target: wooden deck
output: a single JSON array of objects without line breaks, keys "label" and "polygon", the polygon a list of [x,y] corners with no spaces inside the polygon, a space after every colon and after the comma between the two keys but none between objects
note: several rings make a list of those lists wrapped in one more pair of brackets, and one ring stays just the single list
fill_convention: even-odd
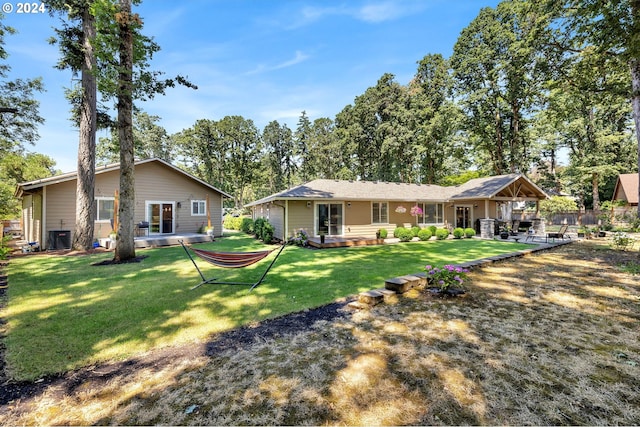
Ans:
[{"label": "wooden deck", "polygon": [[320,237],[310,237],[308,241],[310,246],[318,249],[329,248],[360,246],[379,245],[384,244],[384,239],[369,238],[363,237],[326,237],[324,243],[322,243]]}]

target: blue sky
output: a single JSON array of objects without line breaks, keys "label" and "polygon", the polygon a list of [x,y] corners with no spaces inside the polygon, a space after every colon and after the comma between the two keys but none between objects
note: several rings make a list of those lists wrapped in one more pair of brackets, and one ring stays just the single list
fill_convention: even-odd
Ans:
[{"label": "blue sky", "polygon": [[[482,7],[496,7],[498,0],[354,0],[346,1],[224,0],[191,0],[179,1],[147,0],[135,10],[143,17],[145,34],[154,38],[161,48],[152,60],[152,69],[164,71],[168,77],[179,74],[187,77],[198,86],[198,90],[179,87],[167,90],[166,95],[138,105],[146,112],[161,117],[160,124],[171,134],[190,127],[199,119],[218,120],[228,115],[239,115],[252,120],[260,130],[273,119],[294,129],[304,109],[311,120],[321,117],[333,117],[387,72],[394,74],[399,83],[406,84],[415,73],[418,61],[428,54],[437,52],[449,58],[459,34],[477,15]],[[56,160],[58,168],[65,172],[76,169],[78,134],[69,121],[69,106],[62,91],[73,83],[71,73],[53,68],[60,55],[57,48],[46,42],[60,22],[46,14],[17,14],[17,1],[9,0],[15,10],[5,15],[4,23],[17,29],[18,34],[5,38],[13,78],[43,77],[46,92],[38,96],[42,115],[46,121],[39,129],[40,141],[28,150],[49,155]]]}]

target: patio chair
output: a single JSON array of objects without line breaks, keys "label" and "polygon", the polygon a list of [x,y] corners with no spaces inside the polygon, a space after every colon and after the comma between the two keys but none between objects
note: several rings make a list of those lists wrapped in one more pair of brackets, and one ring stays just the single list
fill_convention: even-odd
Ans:
[{"label": "patio chair", "polygon": [[136,234],[137,236],[146,235],[148,236],[149,232],[149,222],[145,221],[142,221],[136,224]]},{"label": "patio chair", "polygon": [[564,242],[565,236],[570,240],[572,238],[567,234],[568,226],[567,224],[561,226],[558,232],[553,232],[547,233],[546,243],[551,238],[555,240],[556,239],[562,239]]}]

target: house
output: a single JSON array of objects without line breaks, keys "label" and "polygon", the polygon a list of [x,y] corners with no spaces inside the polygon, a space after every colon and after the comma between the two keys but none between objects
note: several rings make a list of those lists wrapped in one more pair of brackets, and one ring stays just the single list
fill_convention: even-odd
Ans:
[{"label": "house", "polygon": [[[177,233],[194,233],[206,225],[209,217],[216,236],[222,234],[222,200],[231,196],[201,180],[160,159],[148,159],[135,162],[135,208],[134,219],[136,223],[147,221],[149,228],[141,231],[148,232],[149,236],[164,236]],[[22,209],[23,235],[26,240],[40,243],[41,248],[69,247],[74,232],[75,220],[77,171],[52,177],[18,184],[15,195],[22,199]],[[116,192],[119,188],[119,163],[96,168],[95,181],[95,239],[106,238],[112,231],[112,225]]]},{"label": "house", "polygon": [[618,176],[613,195],[613,201],[620,201],[624,202],[631,207],[635,207],[637,208],[639,200],[639,177],[638,173],[633,173],[631,174],[621,174]]},{"label": "house", "polygon": [[[266,217],[275,228],[274,236],[280,239],[292,237],[300,228],[312,236],[361,237],[374,237],[378,229],[385,228],[390,233],[398,226],[426,226],[475,228],[484,237],[493,237],[496,220],[512,221],[510,207],[513,202],[537,202],[548,197],[546,193],[521,174],[511,174],[471,180],[462,185],[447,187],[437,185],[319,179],[269,196],[249,204],[254,218]],[[544,227],[544,221],[539,221],[535,226]],[[482,219],[486,219],[486,225],[482,225]]]},{"label": "house", "polygon": [[633,173],[631,174],[621,174],[618,176],[613,195],[612,201],[616,202],[620,202],[625,206],[614,206],[613,212],[614,222],[621,222],[618,220],[628,215],[637,216],[639,197],[639,177],[638,173]]}]

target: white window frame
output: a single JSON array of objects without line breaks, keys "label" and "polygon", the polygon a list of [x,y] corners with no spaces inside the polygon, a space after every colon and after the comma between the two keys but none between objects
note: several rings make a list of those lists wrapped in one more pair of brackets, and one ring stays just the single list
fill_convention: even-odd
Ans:
[{"label": "white window frame", "polygon": [[[371,204],[371,223],[374,224],[389,224],[389,204],[388,202],[380,201],[372,201]],[[375,218],[374,211],[374,205],[378,204],[378,210],[379,216],[381,216],[382,208],[381,210],[382,205],[386,205],[386,221],[383,221],[382,218]]]},{"label": "white window frame", "polygon": [[[206,208],[207,210],[206,204],[206,200],[195,199],[190,201],[190,210],[191,216],[206,216]],[[194,213],[194,203],[198,203],[198,213]],[[200,207],[203,207],[202,211],[200,212]]]},{"label": "white window frame", "polygon": [[95,197],[96,207],[95,218],[95,222],[102,223],[110,223],[110,222],[113,218],[114,213],[112,213],[112,216],[108,218],[101,218],[99,217],[100,209],[100,203],[105,201],[109,201],[114,202],[114,210],[115,208],[115,197],[109,197],[97,196],[99,197]]}]

